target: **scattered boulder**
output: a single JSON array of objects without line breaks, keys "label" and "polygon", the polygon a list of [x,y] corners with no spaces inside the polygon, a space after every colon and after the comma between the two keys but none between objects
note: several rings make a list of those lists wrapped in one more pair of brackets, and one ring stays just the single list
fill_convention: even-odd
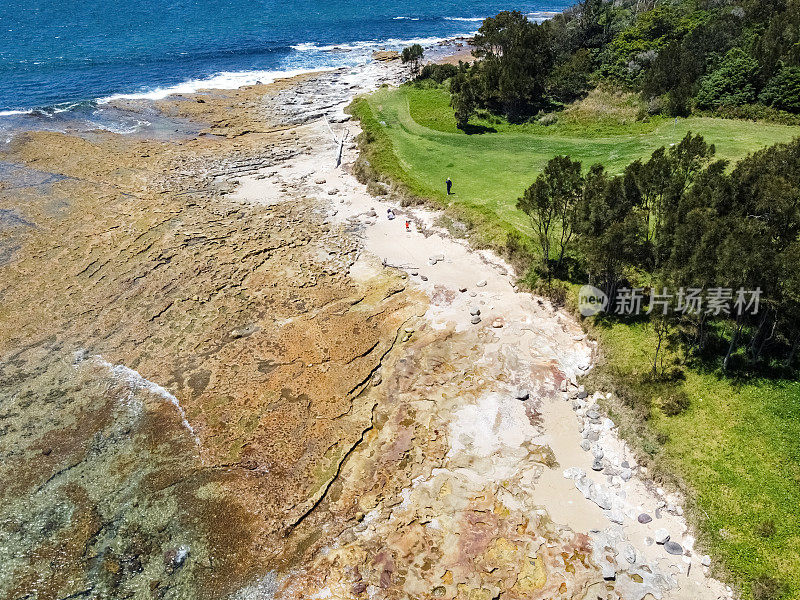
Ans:
[{"label": "scattered boulder", "polygon": [[502,317],[495,318],[492,323],[492,327],[495,328],[502,328],[505,324],[504,320]]},{"label": "scattered boulder", "polygon": [[602,460],[598,459],[595,459],[592,465],[592,470],[596,471],[598,472],[603,470],[604,466]]},{"label": "scattered boulder", "polygon": [[315,184],[320,185],[322,185],[326,183],[326,179],[322,178],[320,178],[315,180]]},{"label": "scattered boulder", "polygon": [[709,567],[711,564],[711,557],[708,555],[703,555],[701,558],[701,564],[706,567]]},{"label": "scattered boulder", "polygon": [[459,292],[464,293],[467,291],[467,288],[462,286],[463,287],[459,287]]},{"label": "scattered boulder", "polygon": [[473,324],[477,324],[481,322],[481,317],[476,315],[471,317],[470,322]]},{"label": "scattered boulder", "polygon": [[576,397],[579,399],[584,399],[588,397],[588,393],[585,391],[581,391],[577,393]]},{"label": "scattered boulder", "polygon": [[527,400],[530,396],[530,392],[526,389],[520,389],[515,393],[515,398],[519,400]]},{"label": "scattered boulder", "polygon": [[654,539],[657,544],[665,544],[669,540],[670,536],[667,530],[663,528],[659,528],[661,529],[656,530],[654,534]]},{"label": "scattered boulder", "polygon": [[683,549],[681,545],[673,541],[669,540],[665,542],[664,547],[667,553],[674,555],[683,555]]},{"label": "scattered boulder", "polygon": [[638,522],[642,524],[647,524],[653,521],[652,517],[649,514],[645,513],[641,513],[637,518]]},{"label": "scattered boulder", "polygon": [[481,280],[476,283],[476,287],[484,287],[487,285],[487,281],[485,280]]},{"label": "scattered boulder", "polygon": [[624,514],[621,510],[617,509],[613,509],[609,511],[608,510],[607,514],[610,521],[617,524],[623,524],[624,520]]},{"label": "scattered boulder", "polygon": [[470,314],[473,316],[477,316],[481,314],[481,310],[477,307],[474,307],[470,309]]}]

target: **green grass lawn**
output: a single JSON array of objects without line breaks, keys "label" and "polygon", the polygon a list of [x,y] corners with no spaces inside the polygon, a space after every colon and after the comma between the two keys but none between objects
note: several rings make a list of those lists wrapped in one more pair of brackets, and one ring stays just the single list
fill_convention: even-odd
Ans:
[{"label": "green grass lawn", "polygon": [[[690,131],[701,134],[710,142],[716,144],[718,157],[736,160],[757,149],[800,136],[800,127],[706,118],[664,119],[622,124],[609,119],[583,121],[565,119],[553,125],[495,123],[484,120],[475,123],[495,128],[498,132],[467,135],[457,130],[446,89],[405,86],[399,88],[384,88],[356,104],[355,112],[366,128],[386,143],[379,169],[406,183],[414,194],[435,199],[442,203],[456,203],[467,210],[489,218],[502,230],[531,233],[527,217],[515,208],[516,200],[531,183],[549,159],[560,154],[582,161],[586,169],[594,163],[603,163],[611,172],[620,172],[633,160],[649,156],[658,147],[678,142]],[[444,181],[448,176],[452,179],[455,196],[447,198],[444,193]]]},{"label": "green grass lawn", "polygon": [[[666,417],[657,409],[657,398],[649,398],[654,403],[648,428],[655,433],[666,434],[656,452],[660,467],[679,475],[692,491],[692,512],[703,539],[716,557],[720,557],[749,598],[751,582],[766,575],[787,584],[789,598],[800,598],[800,429],[800,382],[757,379],[739,383],[696,369],[685,369],[686,381],[674,384],[683,388],[692,400],[689,409],[681,415]],[[630,377],[650,371],[655,341],[646,325],[627,325],[618,323],[608,327],[598,327],[594,329],[604,351],[607,363]]]},{"label": "green grass lawn", "polygon": [[[488,117],[474,122],[496,132],[467,135],[457,130],[445,88],[385,88],[354,103],[353,112],[360,120],[370,142],[364,148],[364,155],[379,174],[404,184],[412,194],[452,207],[478,225],[487,241],[503,245],[507,232],[531,233],[527,218],[514,207],[518,198],[550,158],[561,153],[582,161],[585,169],[598,161],[617,173],[635,159],[649,156],[656,148],[678,142],[691,130],[717,146],[717,157],[735,161],[760,148],[800,137],[800,127],[699,117],[678,120],[654,118],[646,122],[619,118],[619,114],[591,117],[591,111],[565,112],[554,125],[512,124]],[[747,599],[753,597],[750,583],[766,575],[785,583],[789,592],[783,597],[800,598],[800,382],[753,380],[738,384],[716,373],[686,368],[686,380],[675,384],[688,392],[690,408],[678,416],[666,417],[658,410],[656,399],[644,398],[653,402],[652,417],[647,427],[649,438],[661,439],[658,447],[649,449],[655,461],[680,477],[692,491],[691,511],[708,549],[721,560]],[[648,371],[654,345],[646,326],[618,324],[594,328],[607,357],[607,363],[629,378]],[[455,196],[444,195],[444,180],[449,176],[453,180]],[[768,594],[758,598],[766,600],[777,596]]]}]

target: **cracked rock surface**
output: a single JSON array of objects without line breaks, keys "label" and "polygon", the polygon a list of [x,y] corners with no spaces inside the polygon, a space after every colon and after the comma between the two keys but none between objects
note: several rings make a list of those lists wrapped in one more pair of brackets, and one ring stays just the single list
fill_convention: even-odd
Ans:
[{"label": "cracked rock surface", "polygon": [[[203,124],[196,135],[150,141],[103,132],[23,134],[0,159],[16,166],[0,187],[0,227],[0,575],[0,598],[304,599],[308,598],[631,599],[720,598],[730,594],[708,575],[709,557],[694,553],[677,500],[652,491],[607,420],[574,381],[590,365],[592,349],[573,320],[541,301],[516,291],[509,266],[435,230],[435,215],[370,197],[351,175],[357,129],[342,110],[354,93],[397,81],[402,69],[391,62],[260,86],[173,98],[156,103],[164,116]],[[650,538],[662,527],[684,554],[671,554]],[[126,100],[119,108],[136,112],[142,106]],[[645,512],[657,517],[645,524],[635,517]]]}]

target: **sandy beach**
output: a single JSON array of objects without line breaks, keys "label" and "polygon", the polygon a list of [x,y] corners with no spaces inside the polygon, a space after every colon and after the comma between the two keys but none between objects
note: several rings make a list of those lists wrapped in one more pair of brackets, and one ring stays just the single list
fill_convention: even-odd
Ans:
[{"label": "sandy beach", "polygon": [[[438,226],[437,212],[425,207],[405,208],[390,194],[373,198],[352,173],[360,130],[344,110],[355,95],[403,81],[408,71],[398,61],[372,62],[364,67],[306,75],[265,85],[179,96],[152,103],[167,118],[202,124],[199,133],[159,141],[96,131],[73,135],[37,131],[18,136],[0,158],[19,171],[0,186],[3,226],[0,393],[6,397],[0,417],[0,596],[10,598],[432,598],[717,599],[734,597],[712,574],[712,559],[695,546],[679,498],[655,485],[577,379],[592,368],[594,346],[574,318],[516,287],[515,270],[495,254],[473,249]],[[120,101],[119,108],[136,112],[143,101]]]}]

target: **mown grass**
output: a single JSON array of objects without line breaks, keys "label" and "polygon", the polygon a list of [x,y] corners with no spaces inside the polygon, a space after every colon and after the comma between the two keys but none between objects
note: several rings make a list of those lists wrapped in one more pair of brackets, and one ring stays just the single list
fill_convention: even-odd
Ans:
[{"label": "mown grass", "polygon": [[[481,219],[488,219],[494,227],[491,238],[513,231],[531,234],[529,221],[515,206],[516,200],[532,182],[549,159],[560,153],[582,161],[585,168],[600,162],[612,172],[620,172],[633,160],[649,156],[656,148],[678,142],[690,131],[701,134],[717,146],[717,156],[734,161],[759,148],[792,139],[800,134],[800,127],[708,118],[671,119],[655,118],[647,122],[621,121],[615,116],[594,118],[583,112],[565,115],[554,125],[546,126],[535,123],[512,124],[500,119],[475,120],[474,125],[495,129],[496,133],[466,135],[456,128],[447,90],[443,87],[419,88],[407,85],[400,88],[384,88],[356,103],[355,112],[369,133],[378,140],[377,150],[371,158],[381,172],[403,182],[414,194],[435,200],[443,205],[455,204]],[[446,197],[443,183],[448,176],[452,179],[454,196]]]},{"label": "mown grass", "polygon": [[[655,472],[672,475],[690,490],[690,510],[707,550],[720,559],[745,598],[765,600],[781,597],[800,598],[800,382],[763,379],[736,381],[722,377],[713,367],[682,366],[686,378],[655,386],[642,377],[651,369],[654,339],[646,324],[586,323],[600,341],[606,358],[589,383],[621,387],[636,398],[637,410],[619,403],[610,406],[626,435],[648,457]],[[550,158],[561,153],[582,161],[585,168],[598,162],[617,173],[633,160],[646,157],[658,147],[679,142],[689,130],[716,145],[718,157],[735,161],[762,147],[799,137],[800,127],[700,117],[675,120],[654,117],[647,121],[636,120],[637,107],[632,97],[602,91],[560,114],[555,124],[545,126],[538,123],[513,124],[487,115],[472,122],[487,133],[467,135],[456,128],[446,88],[406,86],[397,89],[385,88],[354,103],[353,111],[364,127],[363,157],[380,177],[398,184],[410,195],[431,200],[470,223],[481,241],[502,248],[509,233],[531,234],[528,219],[516,209],[516,200]],[[659,407],[662,392],[686,392],[690,408],[675,416],[665,416]],[[447,176],[454,180],[454,197],[443,193]]]}]

